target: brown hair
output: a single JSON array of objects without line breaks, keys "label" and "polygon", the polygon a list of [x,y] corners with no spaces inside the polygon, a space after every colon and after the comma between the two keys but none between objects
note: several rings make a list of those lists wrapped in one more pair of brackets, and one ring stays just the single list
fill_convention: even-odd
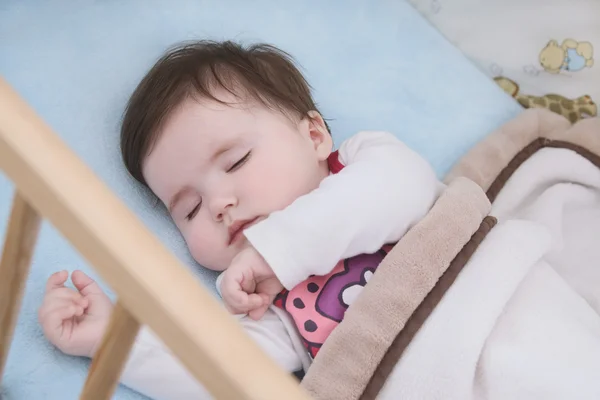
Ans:
[{"label": "brown hair", "polygon": [[172,49],[160,58],[141,81],[133,93],[126,107],[121,129],[121,150],[124,163],[130,174],[142,184],[147,185],[142,173],[142,163],[157,139],[161,128],[171,112],[188,97],[205,98],[224,103],[213,95],[216,88],[223,88],[238,98],[243,96],[282,113],[288,117],[302,119],[312,110],[318,111],[310,91],[310,86],[295,65],[291,56],[278,48],[265,44],[257,44],[246,48],[239,44],[232,42],[199,41],[180,45]]}]

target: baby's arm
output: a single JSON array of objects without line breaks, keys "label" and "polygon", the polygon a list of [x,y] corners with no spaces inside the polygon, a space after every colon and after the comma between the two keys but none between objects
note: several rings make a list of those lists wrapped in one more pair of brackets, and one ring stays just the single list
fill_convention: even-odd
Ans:
[{"label": "baby's arm", "polygon": [[363,253],[372,253],[380,249],[382,245],[398,241],[407,231],[428,212],[443,187],[429,163],[391,134],[386,132],[361,132],[343,143],[339,150],[340,161],[346,166],[343,170],[324,179],[318,189],[298,199],[286,209],[271,214],[268,218],[244,231],[248,240],[265,259],[285,288],[291,289],[311,275],[324,275],[330,272],[339,260]]},{"label": "baby's arm", "polygon": [[[140,332],[121,377],[121,383],[155,400],[200,400],[212,398],[206,390],[172,354],[159,338],[154,335],[148,328],[144,327]],[[254,321],[245,317],[240,319],[240,323],[245,330],[266,353],[270,356],[283,368],[291,373],[302,369],[302,364],[300,358],[294,349],[294,343],[278,314],[272,310],[268,310],[260,321]],[[206,329],[210,329],[208,320]]]},{"label": "baby's arm", "polygon": [[[42,329],[49,341],[66,354],[79,356],[92,357],[99,346],[110,319],[113,306],[110,300],[97,283],[80,271],[73,272],[72,279],[75,290],[65,286],[68,276],[68,271],[61,271],[54,274],[48,279],[44,300],[39,310],[39,318]],[[193,377],[161,341],[147,327],[143,327],[137,337],[121,377],[121,383],[132,388],[153,399],[162,400],[211,399],[210,395]],[[283,368],[291,373],[302,369],[303,363],[300,340],[288,316],[281,312],[269,309],[260,321],[255,321],[243,316],[239,320],[241,326],[257,344]],[[206,329],[211,329],[209,320]]]}]

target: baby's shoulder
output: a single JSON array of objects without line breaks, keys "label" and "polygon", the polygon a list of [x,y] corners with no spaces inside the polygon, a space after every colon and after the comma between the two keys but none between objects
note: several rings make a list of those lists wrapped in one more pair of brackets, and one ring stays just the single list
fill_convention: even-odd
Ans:
[{"label": "baby's shoulder", "polygon": [[362,130],[357,132],[342,142],[342,146],[344,144],[358,142],[376,142],[387,141],[395,143],[402,142],[397,136],[392,133],[388,131],[378,130]]},{"label": "baby's shoulder", "polygon": [[364,131],[359,131],[342,142],[339,147],[339,153],[344,158],[352,157],[359,153],[373,150],[391,148],[406,148],[406,145],[395,135],[388,131],[374,130],[362,130]]}]

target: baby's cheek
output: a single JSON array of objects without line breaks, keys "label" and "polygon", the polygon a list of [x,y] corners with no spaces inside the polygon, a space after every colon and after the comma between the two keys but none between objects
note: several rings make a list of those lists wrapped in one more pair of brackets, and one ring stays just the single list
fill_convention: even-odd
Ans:
[{"label": "baby's cheek", "polygon": [[183,234],[189,251],[194,260],[207,269],[218,271],[222,271],[228,267],[231,260],[229,258],[229,253],[225,247],[217,241],[218,235],[214,231],[212,234],[203,230],[201,231],[190,231]]},{"label": "baby's cheek", "polygon": [[311,178],[313,174],[308,170],[302,170],[302,166],[291,168],[283,168],[279,170],[274,170],[264,175],[254,188],[257,197],[262,198],[262,205],[268,205],[269,212],[283,209],[287,207],[300,197],[310,192],[318,187],[319,182]]}]

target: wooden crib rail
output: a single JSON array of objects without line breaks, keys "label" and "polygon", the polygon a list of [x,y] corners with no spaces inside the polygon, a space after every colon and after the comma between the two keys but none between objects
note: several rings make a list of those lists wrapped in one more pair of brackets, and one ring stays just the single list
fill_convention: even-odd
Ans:
[{"label": "wooden crib rail", "polygon": [[[4,80],[0,79],[0,168],[14,183],[17,189],[0,269],[0,334],[0,373],[5,361],[34,244],[40,217],[48,219],[90,263],[117,294],[118,300],[109,330],[92,364],[82,398],[109,398],[140,324],[147,324],[216,399],[304,399],[308,397],[290,375],[282,370],[262,352],[218,302],[136,217],[60,139],[35,113]],[[7,277],[12,279],[14,290],[5,292]]]}]

